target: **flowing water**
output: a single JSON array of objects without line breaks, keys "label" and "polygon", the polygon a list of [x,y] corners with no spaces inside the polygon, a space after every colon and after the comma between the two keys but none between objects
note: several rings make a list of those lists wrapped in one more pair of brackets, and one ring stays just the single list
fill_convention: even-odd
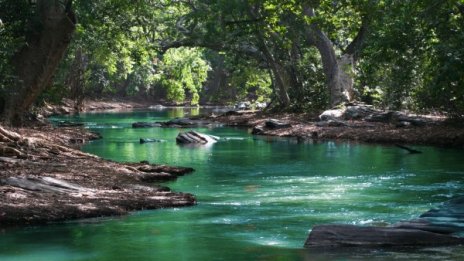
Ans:
[{"label": "flowing water", "polygon": [[[464,155],[462,150],[419,147],[424,153],[412,155],[394,146],[368,145],[338,142],[328,142],[299,144],[291,139],[255,138],[247,130],[223,127],[201,128],[196,130],[222,137],[218,143],[205,147],[185,147],[176,145],[175,138],[180,130],[163,128],[131,129],[131,123],[138,121],[163,121],[171,118],[199,114],[197,109],[168,109],[170,110],[117,113],[84,114],[80,116],[57,118],[53,120],[67,120],[84,122],[88,128],[100,132],[104,138],[86,145],[83,150],[105,158],[120,161],[136,161],[147,160],[151,162],[194,167],[197,172],[166,184],[175,191],[189,192],[196,195],[199,204],[193,207],[136,212],[126,217],[83,220],[44,226],[0,230],[0,260],[301,260],[350,260],[354,259],[447,260],[464,260],[464,246],[405,249],[380,249],[304,250],[302,246],[312,226],[324,223],[339,223],[365,225],[382,225],[413,218],[453,196],[464,195]],[[165,142],[140,144],[139,138],[158,138]]]}]

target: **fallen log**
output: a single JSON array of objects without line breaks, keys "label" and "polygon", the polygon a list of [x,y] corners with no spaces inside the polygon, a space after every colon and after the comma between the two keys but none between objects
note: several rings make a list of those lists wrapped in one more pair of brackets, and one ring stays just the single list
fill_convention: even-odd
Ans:
[{"label": "fallen log", "polygon": [[60,193],[67,193],[86,192],[90,191],[89,189],[61,180],[50,177],[9,177],[1,180],[0,181],[1,184],[8,185],[15,187],[21,188],[26,190],[47,192]]}]

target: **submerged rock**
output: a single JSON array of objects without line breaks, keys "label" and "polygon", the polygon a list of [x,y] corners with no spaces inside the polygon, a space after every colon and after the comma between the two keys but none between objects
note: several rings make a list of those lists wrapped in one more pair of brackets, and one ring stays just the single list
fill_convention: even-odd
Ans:
[{"label": "submerged rock", "polygon": [[140,138],[140,144],[149,143],[155,143],[164,142],[165,140],[160,139],[144,138]]},{"label": "submerged rock", "polygon": [[84,123],[75,122],[65,121],[61,121],[57,123],[57,127],[83,127],[84,125]]},{"label": "submerged rock", "polygon": [[366,227],[351,225],[320,225],[314,227],[305,243],[305,247],[329,247],[352,246],[372,247],[373,246],[432,246],[443,245],[464,244],[464,238],[453,237],[453,236],[415,229],[400,228],[392,227]]},{"label": "submerged rock", "polygon": [[458,197],[445,203],[437,209],[433,209],[426,212],[416,219],[400,222],[388,227],[379,227],[374,226],[370,227],[349,225],[320,225],[313,228],[306,241],[305,247],[324,246],[322,247],[333,246],[415,246],[441,245],[464,244],[464,238],[455,236],[464,231],[464,197]]},{"label": "submerged rock", "polygon": [[136,122],[132,124],[132,128],[149,128],[159,127],[163,126],[159,123],[155,122]]}]

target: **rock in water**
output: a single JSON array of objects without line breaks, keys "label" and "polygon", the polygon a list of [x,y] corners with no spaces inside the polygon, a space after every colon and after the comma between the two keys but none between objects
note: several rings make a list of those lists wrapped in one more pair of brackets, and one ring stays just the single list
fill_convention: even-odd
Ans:
[{"label": "rock in water", "polygon": [[455,236],[464,232],[464,197],[458,197],[445,202],[443,205],[436,209],[429,210],[416,219],[400,222],[388,227],[368,227],[349,225],[323,225],[315,226],[308,237],[304,247],[325,246],[396,246],[418,246],[441,245],[464,244],[464,238]]},{"label": "rock in water", "polygon": [[155,143],[164,142],[164,140],[160,139],[144,138],[140,138],[140,144],[149,143]]},{"label": "rock in water", "polygon": [[366,227],[351,225],[320,225],[314,227],[305,243],[305,247],[329,247],[352,246],[372,247],[377,246],[432,246],[443,245],[464,244],[464,238],[460,238],[421,230],[390,227]]},{"label": "rock in water", "polygon": [[180,132],[176,138],[177,143],[182,144],[203,144],[214,143],[218,141],[219,137],[214,136],[205,134],[199,133],[195,131],[190,131],[186,132]]},{"label": "rock in water", "polygon": [[132,124],[132,128],[149,128],[159,127],[163,126],[159,123],[153,122],[136,122]]}]

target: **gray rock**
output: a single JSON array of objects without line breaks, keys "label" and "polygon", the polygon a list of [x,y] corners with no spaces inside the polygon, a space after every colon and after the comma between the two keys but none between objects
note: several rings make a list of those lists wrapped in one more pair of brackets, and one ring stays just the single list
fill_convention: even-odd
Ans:
[{"label": "gray rock", "polygon": [[212,125],[212,122],[208,121],[201,120],[197,120],[186,118],[178,118],[165,122],[157,122],[163,126],[161,127],[165,127],[180,128],[178,127],[185,128],[189,128],[207,126]]},{"label": "gray rock", "polygon": [[335,109],[331,110],[327,110],[322,113],[319,117],[320,120],[322,121],[333,120],[342,119],[345,111],[345,109]]},{"label": "gray rock", "polygon": [[317,121],[316,126],[321,127],[343,127],[348,126],[348,124],[340,120],[329,120],[327,121],[318,122]]},{"label": "gray rock", "polygon": [[398,122],[395,126],[398,128],[407,128],[411,126],[412,125],[411,122],[405,121],[402,121]]},{"label": "gray rock", "polygon": [[176,180],[178,176],[167,173],[162,172],[160,173],[144,173],[140,174],[137,176],[138,180],[142,181],[143,182],[154,182],[167,181]]},{"label": "gray rock", "polygon": [[308,237],[304,247],[323,246],[415,246],[441,245],[464,244],[464,238],[454,236],[464,232],[464,197],[458,197],[442,204],[439,208],[430,210],[421,215],[419,218],[407,221],[399,222],[389,227],[368,227],[348,225],[325,225],[315,226]]},{"label": "gray rock", "polygon": [[265,122],[265,127],[266,127],[270,129],[275,129],[288,128],[292,127],[291,124],[274,119],[270,119],[266,121]]},{"label": "gray rock", "polygon": [[251,135],[259,135],[263,133],[264,131],[262,127],[259,127],[257,126],[253,128],[251,133],[253,134]]},{"label": "gray rock", "polygon": [[154,122],[136,122],[132,124],[132,128],[148,128],[161,127],[162,125],[158,123]]},{"label": "gray rock", "polygon": [[57,127],[82,127],[86,124],[77,122],[63,121],[61,121],[57,123]]},{"label": "gray rock", "polygon": [[182,144],[203,144],[214,143],[218,141],[219,137],[214,136],[201,133],[194,131],[190,131],[186,132],[180,132],[176,138],[177,143]]},{"label": "gray rock", "polygon": [[366,227],[351,225],[320,225],[313,228],[305,243],[305,247],[330,247],[353,246],[371,247],[376,246],[432,246],[443,245],[464,244],[464,238],[453,237],[453,236],[415,229],[411,229],[390,227]]},{"label": "gray rock", "polygon": [[149,143],[155,143],[164,142],[164,140],[160,139],[144,138],[140,138],[140,144]]},{"label": "gray rock", "polygon": [[363,119],[368,116],[376,112],[370,105],[354,105],[352,106],[347,106],[347,107],[343,114],[343,118],[346,120],[358,120]]}]

